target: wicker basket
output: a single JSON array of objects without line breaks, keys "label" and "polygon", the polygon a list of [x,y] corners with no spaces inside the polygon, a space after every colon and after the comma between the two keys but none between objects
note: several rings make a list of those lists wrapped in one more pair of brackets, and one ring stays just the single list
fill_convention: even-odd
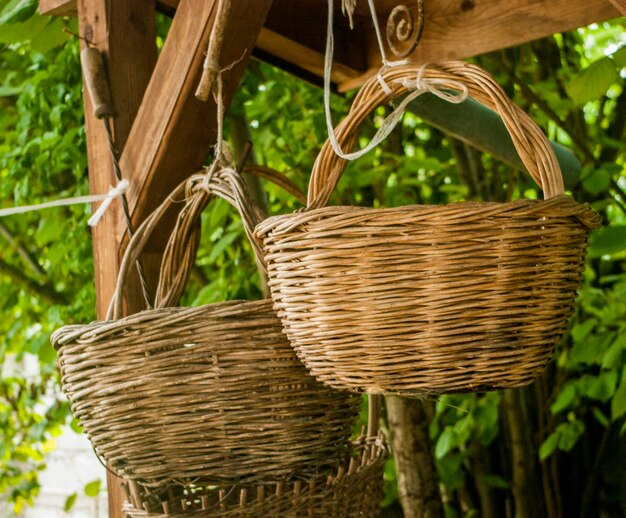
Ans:
[{"label": "wicker basket", "polygon": [[[332,387],[385,394],[418,395],[499,389],[525,385],[541,373],[566,327],[581,279],[588,232],[600,224],[596,212],[564,195],[560,170],[548,140],[530,118],[509,100],[493,78],[479,68],[459,61],[421,69],[410,65],[386,70],[382,75],[395,96],[408,92],[408,81],[422,71],[425,78],[438,81],[441,88],[457,89],[460,82],[466,85],[470,96],[499,112],[528,171],[544,191],[545,201],[523,200],[510,203],[468,202],[439,206],[407,206],[389,209],[325,206],[346,165],[327,141],[315,164],[309,187],[307,210],[267,219],[256,228],[255,236],[263,242],[274,303],[292,345],[314,376]],[[359,125],[378,106],[389,100],[374,77],[362,88],[345,120],[337,127],[337,138],[344,151],[354,147]]]},{"label": "wicker basket", "polygon": [[[305,516],[324,518],[374,518],[380,516],[380,504],[383,494],[383,473],[387,452],[384,436],[376,431],[376,427],[352,442],[341,465],[330,474],[289,481],[250,486],[213,487],[202,487],[197,484],[148,490],[131,482],[124,485],[128,500],[124,507],[126,518],[189,518],[193,517],[238,518],[300,518]],[[379,408],[379,401],[374,401],[371,408]],[[373,411],[378,422],[377,411]]]},{"label": "wicker basket", "polygon": [[[174,480],[177,484],[202,483],[254,483],[286,477],[313,475],[338,466],[358,410],[359,397],[329,389],[310,376],[289,345],[270,300],[225,302],[190,308],[164,307],[178,301],[196,252],[200,214],[214,194],[220,195],[239,208],[248,233],[260,218],[248,200],[247,191],[239,175],[230,169],[216,171],[212,176],[201,175],[180,186],[137,230],[123,259],[113,306],[113,320],[66,326],[53,334],[64,392],[96,451],[117,475],[149,487],[161,487]],[[163,261],[156,308],[119,319],[125,278],[160,219],[172,203],[180,202],[187,201],[178,219]]]}]

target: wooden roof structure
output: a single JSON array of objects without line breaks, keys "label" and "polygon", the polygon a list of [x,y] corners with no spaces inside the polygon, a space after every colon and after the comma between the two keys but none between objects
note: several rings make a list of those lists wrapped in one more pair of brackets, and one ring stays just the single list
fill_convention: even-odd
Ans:
[{"label": "wooden roof structure", "polygon": [[[104,54],[116,115],[112,122],[116,145],[121,153],[121,170],[131,185],[128,194],[134,225],[143,220],[181,180],[201,168],[215,139],[216,107],[213,101],[200,102],[194,96],[218,7],[219,0],[40,0],[40,13],[78,17],[80,34]],[[424,0],[424,30],[422,40],[408,58],[417,63],[466,58],[626,14],[626,0]],[[320,83],[323,72],[327,5],[326,0],[233,0],[221,58],[223,63],[236,63],[224,77],[226,103],[230,101],[251,54],[308,80]],[[358,0],[353,31],[344,16],[336,15],[335,36],[335,57],[332,80],[339,90],[358,87],[380,67],[380,57],[366,0]],[[121,210],[113,204],[93,233],[98,315],[103,318],[114,289],[125,232]],[[104,193],[116,182],[104,126],[93,114],[89,96],[85,96],[85,107],[91,192]],[[150,284],[155,284],[165,239],[152,242],[142,261]],[[155,16],[158,10],[173,17],[172,25],[161,52],[157,57]],[[109,474],[110,517],[121,517],[122,490]],[[376,6],[382,27],[400,0],[376,0]],[[130,291],[125,302],[127,314],[142,309],[141,289]],[[407,0],[403,2],[417,18],[417,0]],[[340,0],[334,0],[339,11]]]}]

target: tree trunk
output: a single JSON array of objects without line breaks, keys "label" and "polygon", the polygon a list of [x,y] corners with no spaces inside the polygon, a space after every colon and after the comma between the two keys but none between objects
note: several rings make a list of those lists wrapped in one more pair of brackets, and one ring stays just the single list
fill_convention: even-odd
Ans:
[{"label": "tree trunk", "polygon": [[391,434],[391,444],[398,472],[398,488],[399,498],[406,518],[443,518],[444,514],[428,431],[428,423],[422,401],[393,396],[386,398],[387,417]]},{"label": "tree trunk", "polygon": [[512,475],[512,490],[515,508],[515,518],[534,518],[545,515],[541,498],[543,494],[537,476],[537,452],[532,441],[532,424],[529,418],[525,403],[525,392],[521,389],[504,390],[502,403],[503,415],[510,440]]}]

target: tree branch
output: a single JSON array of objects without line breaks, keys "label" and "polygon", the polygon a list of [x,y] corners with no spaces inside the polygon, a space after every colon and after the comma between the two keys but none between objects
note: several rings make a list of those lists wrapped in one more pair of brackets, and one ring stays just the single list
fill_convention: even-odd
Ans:
[{"label": "tree branch", "polygon": [[66,296],[59,292],[50,284],[42,284],[27,276],[18,268],[0,259],[0,274],[4,274],[8,276],[17,283],[36,294],[49,303],[57,305],[68,305],[69,301]]},{"label": "tree branch", "polygon": [[515,77],[512,70],[506,65],[504,65],[504,70],[515,85],[519,87],[523,96],[533,103],[552,121],[563,131],[568,135],[572,142],[583,155],[587,161],[594,163],[596,160],[591,151],[580,137],[563,123],[558,114],[540,97],[527,85]]},{"label": "tree branch", "polygon": [[11,231],[0,221],[0,234],[15,248],[17,252],[24,261],[33,271],[37,277],[46,277],[46,272],[41,267],[31,253],[22,244],[17,241]]},{"label": "tree branch", "polygon": [[428,430],[428,421],[421,401],[395,396],[386,397],[386,403],[388,423],[391,431],[391,442],[398,473],[398,490],[401,503],[405,516],[428,518],[443,518],[444,514],[441,497],[438,485]]},{"label": "tree branch", "polygon": [[[615,113],[615,117],[611,122],[606,132],[607,137],[615,141],[623,142],[624,133],[626,132],[626,84],[617,98],[613,113]],[[600,162],[614,162],[620,149],[614,147],[604,146],[600,154]]]},{"label": "tree branch", "polygon": [[504,420],[507,426],[511,444],[512,490],[515,508],[515,518],[532,518],[543,515],[543,503],[541,499],[542,494],[539,490],[540,487],[536,476],[537,466],[537,453],[533,445],[531,429],[525,406],[525,402],[523,389],[508,389],[503,392],[502,407]]}]

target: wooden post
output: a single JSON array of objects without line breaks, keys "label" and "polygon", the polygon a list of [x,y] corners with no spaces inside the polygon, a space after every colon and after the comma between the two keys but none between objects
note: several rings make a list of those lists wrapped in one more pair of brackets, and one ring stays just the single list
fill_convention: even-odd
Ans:
[{"label": "wooden post", "polygon": [[[214,102],[201,103],[192,97],[202,66],[202,57],[207,45],[215,15],[216,0],[182,0],[157,65],[155,25],[155,2],[148,0],[78,0],[79,33],[104,55],[116,115],[113,121],[114,140],[121,155],[122,175],[131,182],[130,196],[135,227],[157,206],[177,183],[200,167],[206,158],[215,135],[216,122]],[[119,265],[124,228],[120,204],[113,203],[93,233],[98,318],[104,318],[115,287]],[[224,58],[227,63],[239,60],[225,77],[225,102],[229,102],[237,86],[247,59],[265,19],[272,0],[239,0],[233,7],[235,23],[226,37]],[[98,193],[106,192],[116,182],[103,122],[95,117],[89,96],[85,95],[86,128],[91,192]],[[141,257],[149,286],[154,289],[165,241],[164,239]],[[109,517],[121,518],[124,495],[118,480],[108,473],[109,501]],[[129,314],[146,308],[136,278],[125,295],[125,313]]]},{"label": "wooden post", "polygon": [[[120,152],[124,146],[157,58],[154,3],[149,1],[119,0],[112,2],[101,0],[79,0],[78,7],[80,34],[91,42],[104,56],[116,115],[112,122],[116,144]],[[115,286],[120,258],[118,254],[119,246],[118,229],[121,219],[120,203],[113,203],[92,233],[93,241],[97,311],[98,318],[104,318]],[[85,91],[84,98],[89,168],[90,188],[91,193],[104,193],[116,183],[106,134],[103,122],[94,116],[91,100]],[[109,517],[122,518],[123,492],[118,480],[107,472],[109,503]],[[134,312],[144,308],[140,290],[134,290],[125,299],[127,311]],[[158,271],[153,262],[144,257],[144,267],[148,276],[153,282]]]},{"label": "wooden post", "polygon": [[[215,141],[216,131],[216,105],[212,96],[206,103],[195,98],[194,93],[202,74],[204,59],[217,11],[218,0],[181,0],[146,93],[147,101],[139,110],[121,160],[122,170],[134,171],[128,194],[134,222],[139,222],[159,204],[158,193],[166,194],[181,181],[199,169],[205,162]],[[220,64],[228,70],[223,73],[225,106],[229,104],[244,71],[247,60],[253,48],[273,0],[238,0],[232,3],[225,28]],[[163,246],[162,239],[167,233],[167,224],[162,233],[151,240],[148,249],[153,250]]]}]

